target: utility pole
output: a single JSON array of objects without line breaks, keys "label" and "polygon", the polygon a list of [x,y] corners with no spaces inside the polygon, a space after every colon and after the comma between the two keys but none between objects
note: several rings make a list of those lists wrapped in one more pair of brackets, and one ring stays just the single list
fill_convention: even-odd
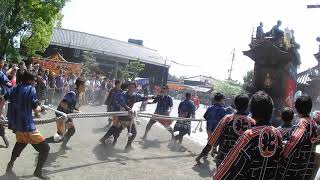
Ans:
[{"label": "utility pole", "polygon": [[233,69],[233,65],[235,58],[235,48],[234,48],[232,53],[232,57],[231,66],[229,70],[228,71],[229,75],[228,76],[228,80],[232,80],[232,77],[231,79]]}]

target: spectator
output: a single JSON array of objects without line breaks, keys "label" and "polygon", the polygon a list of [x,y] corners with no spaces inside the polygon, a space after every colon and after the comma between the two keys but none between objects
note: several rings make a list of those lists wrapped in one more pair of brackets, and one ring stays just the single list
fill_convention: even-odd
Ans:
[{"label": "spectator", "polygon": [[99,102],[99,105],[103,105],[104,101],[105,101],[105,97],[107,92],[107,78],[104,78],[102,82],[101,83],[98,95],[98,98],[97,98]]},{"label": "spectator", "polygon": [[12,66],[6,73],[8,77],[8,78],[11,82],[13,87],[16,86],[17,82],[17,77],[16,77],[18,69],[17,65],[15,64],[12,65]]},{"label": "spectator", "polygon": [[196,108],[196,111],[200,106],[200,100],[198,96],[197,97],[197,92],[196,91],[192,93],[192,98],[191,99],[193,102]]},{"label": "spectator", "polygon": [[58,103],[62,98],[64,94],[63,95],[64,91],[64,87],[65,83],[64,75],[63,75],[64,73],[62,69],[59,70],[59,74],[55,79],[56,83],[55,98],[55,99]]},{"label": "spectator", "polygon": [[48,80],[48,104],[50,107],[53,103],[53,100],[55,92],[56,87],[56,83],[54,75],[52,71],[49,71]]}]

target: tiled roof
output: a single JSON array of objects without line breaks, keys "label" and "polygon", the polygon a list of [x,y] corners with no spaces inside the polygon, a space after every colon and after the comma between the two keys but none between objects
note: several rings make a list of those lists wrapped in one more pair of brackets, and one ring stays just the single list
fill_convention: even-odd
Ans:
[{"label": "tiled roof", "polygon": [[214,78],[202,75],[198,75],[198,76],[189,77],[182,80],[191,81],[203,82],[207,81],[208,84],[213,85],[217,83],[219,81],[215,79]]},{"label": "tiled roof", "polygon": [[307,85],[310,80],[311,82],[311,79],[309,77],[310,74],[318,74],[320,73],[318,69],[318,66],[316,66],[312,68],[302,72],[298,74],[297,78],[297,82],[298,84],[302,84]]},{"label": "tiled roof", "polygon": [[203,87],[197,86],[195,86],[185,85],[190,88],[194,91],[206,93],[213,90],[212,89],[212,88]]},{"label": "tiled roof", "polygon": [[109,38],[77,31],[59,28],[55,28],[52,39],[50,44],[64,47],[68,47],[78,49],[92,51],[98,53],[119,57],[127,59],[132,60],[140,59],[142,62],[156,65],[167,66],[164,59],[159,55],[158,51],[142,46]]}]

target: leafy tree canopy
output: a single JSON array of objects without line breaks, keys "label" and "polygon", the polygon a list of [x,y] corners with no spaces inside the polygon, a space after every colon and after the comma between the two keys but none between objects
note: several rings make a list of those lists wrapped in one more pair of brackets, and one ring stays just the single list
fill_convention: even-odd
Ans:
[{"label": "leafy tree canopy", "polygon": [[98,69],[98,64],[96,63],[96,59],[93,53],[94,52],[84,51],[83,51],[81,55],[81,56],[83,60],[83,71],[91,74],[98,71],[99,67]]},{"label": "leafy tree canopy", "polygon": [[131,81],[135,80],[135,78],[139,76],[140,73],[144,70],[145,64],[143,63],[138,59],[139,60],[134,60],[129,62],[125,67],[120,70],[120,72],[118,72],[119,78],[123,78],[122,79]]},{"label": "leafy tree canopy", "polygon": [[50,42],[53,31],[55,25],[59,26],[62,18],[61,11],[65,4],[67,0],[0,0],[0,53],[5,54],[11,58],[16,59],[21,53],[22,55],[31,56],[38,52],[44,52],[48,46]]},{"label": "leafy tree canopy", "polygon": [[254,93],[255,90],[254,85],[254,72],[255,71],[252,70],[248,71],[246,75],[243,77],[244,85],[243,83],[243,88],[246,92],[251,94]]},{"label": "leafy tree canopy", "polygon": [[228,97],[232,97],[240,94],[243,93],[243,89],[242,89],[241,85],[233,83],[226,81],[219,81],[214,87],[214,92],[220,92],[224,94],[224,95]]}]

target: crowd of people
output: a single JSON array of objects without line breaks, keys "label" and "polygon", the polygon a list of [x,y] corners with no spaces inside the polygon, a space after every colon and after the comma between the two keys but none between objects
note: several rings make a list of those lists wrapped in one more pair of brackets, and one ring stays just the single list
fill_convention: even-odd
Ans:
[{"label": "crowd of people", "polygon": [[113,86],[114,82],[113,80],[109,80],[102,76],[94,74],[84,74],[86,73],[79,74],[69,73],[61,69],[57,74],[50,70],[41,68],[39,64],[30,64],[26,67],[24,60],[18,64],[8,64],[4,63],[1,71],[7,76],[13,87],[17,84],[19,73],[20,72],[25,70],[34,73],[37,77],[37,79],[35,87],[37,91],[37,97],[42,103],[50,106],[57,105],[65,93],[75,89],[75,83],[77,78],[80,77],[87,80],[85,82],[86,90],[83,94],[85,96],[81,98],[81,104],[93,104],[95,103],[101,105],[104,103],[104,100],[109,92]]},{"label": "crowd of people", "polygon": [[[281,127],[273,127],[270,123],[274,107],[272,98],[266,93],[258,90],[250,99],[247,95],[237,95],[234,101],[235,109],[230,107],[226,108],[224,104],[225,98],[222,93],[216,93],[212,104],[204,114],[207,124],[208,142],[195,161],[200,164],[202,158],[206,159],[210,151],[214,155],[217,168],[214,174],[214,179],[304,179],[310,179],[316,169],[315,162],[315,146],[319,142],[318,119],[311,116],[312,102],[310,96],[300,95],[295,102],[295,110],[285,107],[281,115],[283,122]],[[50,151],[49,143],[61,143],[61,148],[68,150],[72,149],[67,144],[76,131],[73,119],[69,118],[65,121],[61,115],[57,113],[57,133],[50,137],[46,138],[37,130],[33,115],[45,111],[43,104],[47,99],[42,99],[42,93],[48,92],[38,87],[39,78],[43,78],[46,71],[21,67],[13,65],[5,73],[0,70],[1,96],[1,110],[8,100],[8,109],[7,113],[8,127],[16,134],[16,140],[6,172],[13,173],[14,163],[26,146],[31,144],[39,154],[34,176],[44,179],[47,177],[42,174],[42,169]],[[107,105],[107,111],[111,112],[122,111],[129,111],[129,116],[113,116],[110,122],[110,127],[104,136],[99,141],[104,144],[111,143],[115,146],[123,128],[128,130],[128,140],[124,151],[132,150],[132,143],[137,134],[134,113],[132,109],[135,103],[140,102],[157,103],[156,109],[145,130],[143,137],[144,141],[155,122],[161,123],[169,132],[174,143],[181,144],[185,135],[191,133],[191,120],[195,118],[195,114],[198,102],[193,99],[191,93],[185,93],[185,99],[179,103],[178,116],[184,120],[177,120],[172,129],[170,120],[155,118],[159,116],[170,116],[173,106],[173,99],[168,94],[169,89],[167,85],[162,86],[159,94],[152,96],[143,96],[137,92],[137,84],[133,82],[122,82],[117,79],[111,87],[107,99],[98,102]],[[84,103],[83,99],[88,99],[87,103],[94,103],[100,99],[101,90],[108,91],[106,78],[100,83],[97,77],[71,77],[68,89],[64,89],[64,83],[59,82],[63,77],[63,71],[55,78],[55,94],[62,97],[56,100],[58,110],[67,114],[80,112],[80,106]],[[5,139],[5,143],[9,143],[4,134],[4,124],[0,124],[1,136]],[[17,71],[15,76],[8,78],[7,73],[10,69]],[[298,114],[299,119],[297,124],[293,125],[294,112]],[[0,69],[5,64],[0,57]],[[87,98],[82,98],[83,94],[89,94]],[[16,82],[12,81],[15,77]]]}]

